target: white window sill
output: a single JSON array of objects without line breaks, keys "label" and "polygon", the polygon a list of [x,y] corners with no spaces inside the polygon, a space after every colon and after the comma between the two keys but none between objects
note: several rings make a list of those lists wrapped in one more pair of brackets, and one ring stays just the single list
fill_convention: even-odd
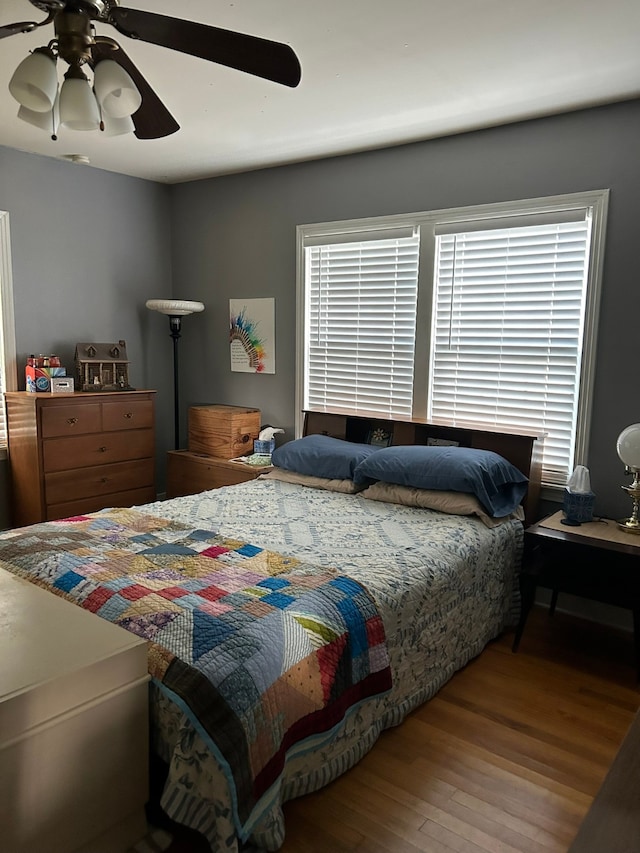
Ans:
[{"label": "white window sill", "polygon": [[564,487],[559,486],[543,485],[540,492],[540,499],[559,503],[563,503],[564,495]]}]

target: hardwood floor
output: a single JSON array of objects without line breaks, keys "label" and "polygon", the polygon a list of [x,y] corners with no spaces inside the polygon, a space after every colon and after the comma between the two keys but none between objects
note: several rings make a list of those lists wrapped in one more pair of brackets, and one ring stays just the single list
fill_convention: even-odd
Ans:
[{"label": "hardwood floor", "polygon": [[[287,837],[281,853],[529,853],[566,853],[640,704],[631,635],[558,613],[552,618],[542,608],[534,608],[517,654],[511,653],[512,633],[507,633],[451,679],[431,701],[410,715],[401,726],[384,733],[369,754],[354,769],[322,790],[285,805]],[[203,848],[195,841],[177,837],[169,853],[199,853]]]}]

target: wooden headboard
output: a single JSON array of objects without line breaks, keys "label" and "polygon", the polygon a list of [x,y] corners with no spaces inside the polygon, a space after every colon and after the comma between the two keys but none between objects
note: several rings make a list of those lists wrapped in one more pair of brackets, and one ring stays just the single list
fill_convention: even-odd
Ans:
[{"label": "wooden headboard", "polygon": [[541,479],[541,459],[543,436],[515,431],[504,432],[488,427],[463,425],[459,427],[440,424],[419,419],[407,419],[387,418],[378,414],[359,413],[355,414],[335,411],[305,411],[304,417],[303,435],[323,434],[353,442],[370,443],[374,434],[388,436],[384,441],[392,445],[418,445],[455,443],[460,446],[493,451],[501,455],[521,471],[530,480],[524,503],[526,525],[536,521]]}]

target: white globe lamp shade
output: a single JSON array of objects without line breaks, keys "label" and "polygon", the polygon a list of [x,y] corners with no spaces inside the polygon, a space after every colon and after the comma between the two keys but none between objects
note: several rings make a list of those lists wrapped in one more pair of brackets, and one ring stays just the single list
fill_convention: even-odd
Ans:
[{"label": "white globe lamp shade", "polygon": [[146,308],[171,316],[184,316],[203,311],[205,307],[203,303],[195,301],[151,299],[146,302]]},{"label": "white globe lamp shade", "polygon": [[132,115],[141,107],[142,97],[133,80],[126,70],[113,60],[103,60],[97,64],[94,73],[94,88],[97,99],[104,113],[108,116],[115,118],[123,118]]},{"label": "white globe lamp shade", "polygon": [[9,91],[20,105],[35,112],[47,112],[52,110],[55,102],[58,89],[58,81],[55,61],[50,52],[45,49],[35,51],[22,61],[15,71],[9,83]]},{"label": "white globe lamp shade", "polygon": [[87,78],[68,77],[63,83],[60,94],[60,121],[62,125],[70,129],[80,131],[87,131],[99,129],[100,116],[97,102]]},{"label": "white globe lamp shade", "polygon": [[632,469],[640,469],[640,422],[629,426],[621,432],[617,440],[617,453],[622,462],[628,467]]}]

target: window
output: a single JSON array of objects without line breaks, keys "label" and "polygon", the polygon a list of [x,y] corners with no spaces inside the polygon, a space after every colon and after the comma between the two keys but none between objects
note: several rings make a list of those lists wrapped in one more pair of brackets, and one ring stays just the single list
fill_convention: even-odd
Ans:
[{"label": "window", "polygon": [[584,461],[588,435],[596,329],[608,194],[607,190],[565,196],[369,220],[299,227],[299,324],[298,408],[378,412],[386,416],[417,417],[544,433],[543,483],[562,487],[574,466]]},{"label": "window", "polygon": [[[0,210],[0,395],[7,390],[17,390],[13,297],[9,223],[9,214]],[[3,403],[0,407],[0,452],[6,452],[7,438],[5,416],[5,408]]]},{"label": "window", "polygon": [[383,233],[352,235],[348,241],[308,246],[306,254],[307,320],[305,371],[306,405],[310,409],[338,408],[367,410],[411,417],[412,405],[419,241],[411,228],[404,234]]}]

